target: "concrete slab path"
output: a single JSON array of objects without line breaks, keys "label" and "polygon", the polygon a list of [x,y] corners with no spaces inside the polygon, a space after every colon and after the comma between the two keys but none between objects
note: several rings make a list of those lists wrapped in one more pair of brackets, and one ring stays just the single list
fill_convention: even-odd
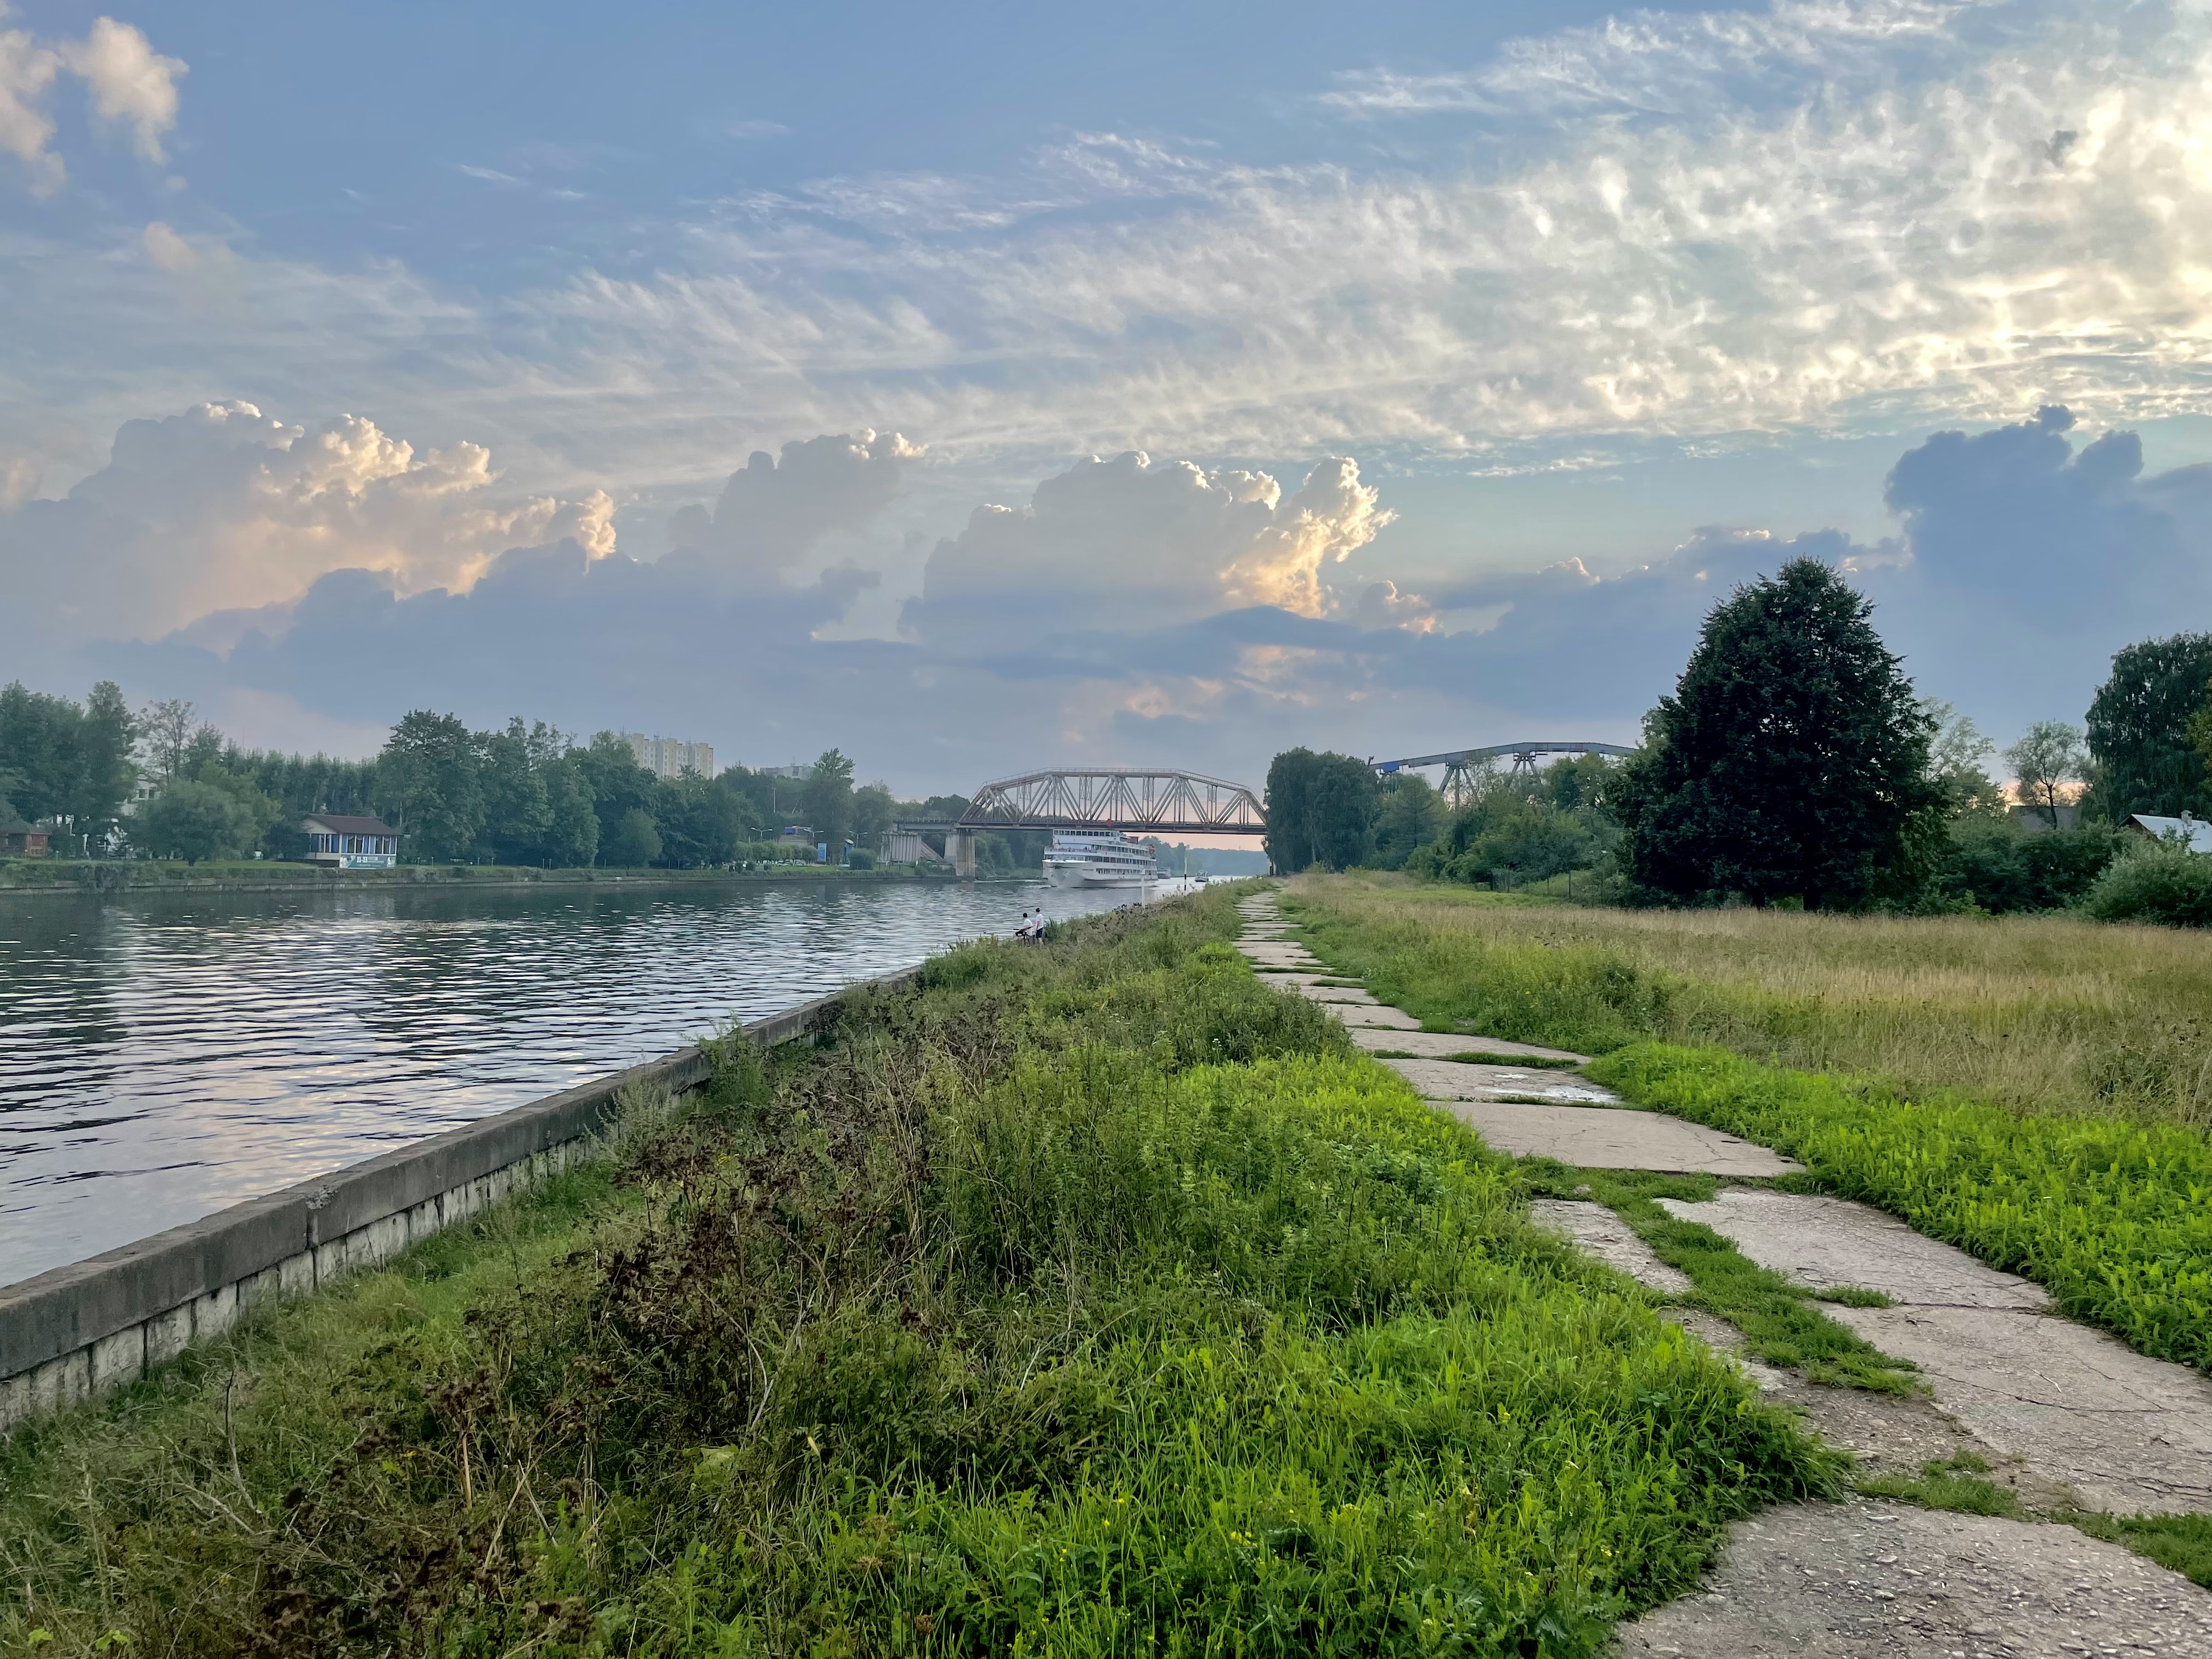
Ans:
[{"label": "concrete slab path", "polygon": [[2212,1510],[2212,1380],[2187,1367],[2140,1355],[2108,1335],[2055,1316],[2042,1288],[1913,1231],[1887,1214],[1839,1199],[1732,1188],[1707,1204],[1659,1200],[1671,1213],[1711,1226],[1759,1264],[1817,1289],[1855,1285],[1883,1292],[1896,1306],[1827,1310],[1882,1352],[1916,1364],[1932,1387],[1936,1404],[1988,1446],[2088,1508],[2128,1513]]},{"label": "concrete slab path", "polygon": [[1383,1063],[1406,1078],[1427,1099],[1434,1101],[1534,1098],[1558,1104],[1620,1105],[1620,1097],[1606,1088],[1570,1073],[1550,1069],[1419,1058],[1384,1060]]},{"label": "concrete slab path", "polygon": [[1493,1149],[1517,1157],[1542,1156],[1578,1167],[1643,1170],[1673,1173],[1699,1172],[1735,1177],[1764,1177],[1793,1172],[1800,1167],[1768,1149],[1655,1113],[1588,1106],[1530,1105],[1472,1100],[1436,1102],[1475,1129]]},{"label": "concrete slab path", "polygon": [[2175,1572],[2069,1528],[1853,1501],[1840,1504],[1780,1506],[1730,1527],[1721,1564],[1702,1593],[1651,1611],[1619,1632],[1620,1659],[2061,1659],[2069,1655],[2212,1655],[2212,1597]]},{"label": "concrete slab path", "polygon": [[1340,1004],[1329,1004],[1329,1011],[1349,1028],[1378,1029],[1415,1033],[1420,1030],[1420,1022],[1401,1010],[1384,1005]]},{"label": "concrete slab path", "polygon": [[1363,989],[1336,985],[1306,982],[1291,988],[1298,994],[1314,1000],[1327,1003],[1376,1006],[1382,1006],[1372,994]]},{"label": "concrete slab path", "polygon": [[1449,1033],[1407,1033],[1403,1041],[1395,1041],[1376,1030],[1358,1030],[1353,1033],[1354,1044],[1370,1052],[1393,1052],[1425,1059],[1450,1060],[1473,1054],[1509,1061],[1517,1058],[1554,1060],[1578,1066],[1588,1063],[1589,1057],[1565,1051]]},{"label": "concrete slab path", "polygon": [[2029,1280],[1996,1270],[1954,1247],[1916,1232],[1900,1220],[1871,1207],[1837,1198],[1747,1188],[1724,1189],[1710,1203],[1658,1200],[1672,1214],[1711,1226],[1758,1263],[1814,1289],[1860,1287],[1878,1291],[1897,1302],[1917,1305],[2046,1310],[2051,1304],[2047,1292]]},{"label": "concrete slab path", "polygon": [[1663,1263],[1613,1211],[1596,1203],[1540,1198],[1530,1203],[1531,1218],[1540,1227],[1567,1236],[1597,1259],[1660,1293],[1671,1296],[1686,1294],[1692,1287],[1691,1279],[1679,1270]]}]

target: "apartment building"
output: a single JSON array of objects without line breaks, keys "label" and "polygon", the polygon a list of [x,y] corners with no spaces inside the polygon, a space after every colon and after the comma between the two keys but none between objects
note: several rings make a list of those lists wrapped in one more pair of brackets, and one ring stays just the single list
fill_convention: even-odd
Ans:
[{"label": "apartment building", "polygon": [[688,768],[704,778],[714,775],[714,748],[708,744],[635,733],[622,733],[637,764],[664,780],[673,780]]}]

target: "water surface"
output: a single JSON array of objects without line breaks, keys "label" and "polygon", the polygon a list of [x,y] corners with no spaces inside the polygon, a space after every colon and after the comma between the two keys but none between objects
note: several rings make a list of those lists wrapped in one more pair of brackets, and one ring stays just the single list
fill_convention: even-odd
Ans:
[{"label": "water surface", "polygon": [[960,939],[1005,933],[1032,906],[1060,917],[1116,906],[1130,893],[1065,891],[1037,884],[825,882],[737,882],[709,888],[568,887],[378,893],[143,895],[107,899],[0,895],[0,1284],[9,1283],[683,1046],[726,1018],[749,1019],[915,962]]}]

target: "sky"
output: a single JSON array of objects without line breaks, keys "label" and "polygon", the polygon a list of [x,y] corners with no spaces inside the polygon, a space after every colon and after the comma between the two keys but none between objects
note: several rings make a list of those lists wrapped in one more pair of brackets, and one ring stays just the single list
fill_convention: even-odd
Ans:
[{"label": "sky", "polygon": [[1057,763],[1174,764],[1252,783],[1293,743],[1384,757],[1514,740],[1632,740],[1719,598],[1801,552],[1845,569],[1917,684],[2008,742],[2036,719],[2079,719],[2118,647],[2212,620],[2212,32],[2203,5],[2060,0],[1788,0],[1738,9],[1553,3],[770,9],[582,5],[118,7],[0,1],[0,678],[74,696],[110,677],[135,701],[181,696],[248,744],[366,755],[409,708],[708,740],[724,763],[778,764],[841,745],[863,776],[921,795]]}]

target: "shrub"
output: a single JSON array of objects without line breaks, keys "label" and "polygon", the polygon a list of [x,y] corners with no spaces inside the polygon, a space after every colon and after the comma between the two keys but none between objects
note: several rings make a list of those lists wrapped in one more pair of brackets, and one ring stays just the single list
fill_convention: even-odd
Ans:
[{"label": "shrub", "polygon": [[2165,845],[2146,843],[2116,860],[2090,889],[2084,904],[2089,914],[2102,921],[2148,922],[2170,926],[2201,927],[2212,925],[2212,857]]}]

